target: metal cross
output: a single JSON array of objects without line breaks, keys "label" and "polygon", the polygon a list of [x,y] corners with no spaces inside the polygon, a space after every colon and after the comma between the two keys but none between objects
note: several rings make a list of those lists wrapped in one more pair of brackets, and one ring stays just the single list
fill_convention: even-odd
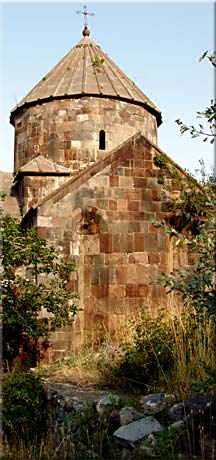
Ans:
[{"label": "metal cross", "polygon": [[88,12],[87,10],[87,6],[85,4],[83,7],[83,11],[76,11],[77,14],[83,14],[84,16],[84,25],[86,28],[88,24],[87,17],[88,16],[93,16],[96,14]]}]

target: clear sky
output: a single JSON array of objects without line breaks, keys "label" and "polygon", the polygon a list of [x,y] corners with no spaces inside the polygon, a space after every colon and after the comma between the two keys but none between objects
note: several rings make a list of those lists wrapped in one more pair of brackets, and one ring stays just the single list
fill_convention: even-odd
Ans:
[{"label": "clear sky", "polygon": [[[208,60],[198,62],[200,55],[206,50],[214,50],[214,2],[152,2],[87,2],[88,10],[96,14],[88,20],[91,37],[158,107],[162,112],[163,123],[159,128],[159,146],[182,167],[194,172],[200,158],[204,159],[208,168],[213,164],[213,147],[208,143],[203,143],[199,138],[191,140],[189,135],[180,136],[178,127],[175,121],[178,117],[188,124],[198,123],[196,112],[206,108],[214,94],[213,85],[213,70]],[[1,66],[3,70],[1,85],[1,147],[0,170],[13,171],[14,128],[9,124],[10,111],[69,50],[82,38],[83,16],[75,14],[77,10],[82,10],[83,2],[5,2],[1,3]]]}]

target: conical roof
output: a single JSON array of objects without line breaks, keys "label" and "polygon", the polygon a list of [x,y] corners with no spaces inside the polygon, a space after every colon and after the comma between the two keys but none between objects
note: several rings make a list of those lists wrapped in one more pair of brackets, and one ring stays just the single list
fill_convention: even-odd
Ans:
[{"label": "conical roof", "polygon": [[89,36],[89,31],[86,26],[83,31],[83,37],[80,42],[67,53],[61,60],[14,108],[11,112],[11,123],[13,123],[15,113],[24,106],[35,105],[39,103],[54,99],[70,98],[84,96],[84,95],[115,98],[135,103],[144,107],[156,116],[159,126],[161,123],[161,112],[153,103],[120,69],[101,49]]}]

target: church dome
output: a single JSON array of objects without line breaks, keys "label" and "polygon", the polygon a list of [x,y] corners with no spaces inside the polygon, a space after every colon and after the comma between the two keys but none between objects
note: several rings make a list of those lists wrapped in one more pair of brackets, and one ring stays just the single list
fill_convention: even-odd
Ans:
[{"label": "church dome", "polygon": [[156,117],[158,127],[161,123],[161,112],[153,103],[120,69],[102,50],[89,36],[90,32],[86,26],[83,31],[83,37],[60,61],[11,111],[11,123],[14,124],[14,116],[24,108],[57,99],[75,98],[85,96],[94,96],[104,98],[109,98],[121,100],[136,104],[141,106]]},{"label": "church dome", "polygon": [[14,172],[18,173],[22,168],[37,156],[41,155],[61,166],[71,169],[74,174],[86,168],[103,156],[105,152],[111,151],[137,132],[143,133],[152,143],[157,144],[157,129],[161,122],[161,112],[151,101],[119,68],[101,49],[89,36],[89,31],[86,26],[83,31],[83,38],[60,61],[16,106],[12,111],[10,120],[15,128]]}]

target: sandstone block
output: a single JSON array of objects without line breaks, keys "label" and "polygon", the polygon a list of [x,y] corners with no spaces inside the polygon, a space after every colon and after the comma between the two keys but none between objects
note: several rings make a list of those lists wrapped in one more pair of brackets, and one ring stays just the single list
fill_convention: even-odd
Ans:
[{"label": "sandstone block", "polygon": [[113,248],[112,249],[113,243],[112,235],[106,234],[101,234],[100,237],[100,252],[103,253],[108,253],[112,252]]},{"label": "sandstone block", "polygon": [[134,233],[134,251],[137,252],[135,251],[139,252],[144,251],[144,234],[142,233]]}]

